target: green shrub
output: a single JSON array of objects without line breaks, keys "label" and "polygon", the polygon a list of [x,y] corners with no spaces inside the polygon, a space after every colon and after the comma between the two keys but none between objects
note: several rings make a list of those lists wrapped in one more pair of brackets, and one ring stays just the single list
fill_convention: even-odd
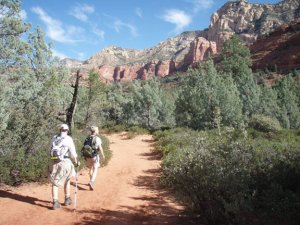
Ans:
[{"label": "green shrub", "polygon": [[128,131],[127,136],[130,140],[131,139],[137,136],[138,135],[147,134],[150,132],[147,129],[139,127],[140,126],[134,126],[130,127],[126,130]]},{"label": "green shrub", "polygon": [[[202,132],[190,132],[177,129],[174,131],[158,132],[154,135],[158,140],[157,148],[164,151],[165,155],[162,168],[163,172],[162,182],[175,190],[178,197],[192,209],[201,215],[202,223],[207,224],[254,224],[257,219],[261,222],[265,219],[271,221],[279,220],[286,221],[299,221],[300,179],[300,159],[299,138],[296,132],[288,131],[282,131],[267,139],[263,136],[268,134],[255,132],[262,135],[253,139],[250,134],[250,139],[240,138],[235,130],[223,129],[221,137],[216,131]],[[165,148],[173,148],[167,152]],[[175,143],[181,143],[180,148]],[[259,143],[263,140],[263,144]]]},{"label": "green shrub", "polygon": [[264,115],[253,115],[250,121],[249,126],[256,129],[260,131],[267,132],[277,132],[281,130],[282,129],[279,122],[276,118],[272,118]]},{"label": "green shrub", "polygon": [[113,126],[108,126],[104,128],[104,132],[109,134],[111,133],[115,133],[119,132],[126,131],[128,126],[126,125],[115,125]]},{"label": "green shrub", "polygon": [[48,159],[49,159],[48,154],[48,149],[41,147],[37,151],[30,153],[26,153],[25,149],[19,149],[10,153],[5,155],[6,156],[1,157],[0,162],[1,166],[0,167],[0,183],[5,183],[11,185],[18,185],[24,182],[37,181],[43,181],[46,177],[47,179]]}]

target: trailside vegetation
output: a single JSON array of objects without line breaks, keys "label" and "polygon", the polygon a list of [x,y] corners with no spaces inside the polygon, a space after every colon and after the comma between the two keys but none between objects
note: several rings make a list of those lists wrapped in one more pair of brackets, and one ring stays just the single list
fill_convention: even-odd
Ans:
[{"label": "trailside vegetation", "polygon": [[[178,199],[199,216],[201,224],[219,225],[224,224],[295,224],[299,221],[300,201],[300,96],[299,73],[295,72],[282,78],[271,85],[258,84],[257,79],[250,70],[251,60],[249,50],[238,36],[234,36],[224,43],[220,64],[215,65],[213,60],[208,60],[182,74],[160,80],[155,78],[141,81],[125,82],[118,82],[107,85],[101,82],[95,71],[89,71],[87,79],[81,82],[78,90],[77,103],[74,107],[72,121],[74,127],[72,134],[78,151],[82,146],[82,142],[86,136],[88,126],[95,125],[109,131],[129,130],[130,136],[147,131],[153,132],[156,140],[156,148],[163,155],[162,172],[162,183],[173,189]],[[51,46],[44,41],[44,34],[39,27],[30,31],[30,25],[22,21],[20,14],[20,0],[0,0],[0,87],[0,183],[15,185],[30,181],[41,181],[47,177],[48,151],[51,137],[58,132],[59,124],[66,121],[66,110],[72,100],[72,89],[70,85],[71,71],[61,67],[57,59],[52,55]],[[111,157],[107,139],[102,135],[107,160]]]}]

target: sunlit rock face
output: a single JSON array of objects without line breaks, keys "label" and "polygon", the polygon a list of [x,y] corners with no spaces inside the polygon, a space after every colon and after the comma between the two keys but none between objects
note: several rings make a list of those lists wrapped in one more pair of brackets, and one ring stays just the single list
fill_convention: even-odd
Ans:
[{"label": "sunlit rock face", "polygon": [[288,24],[300,17],[300,0],[286,0],[276,4],[253,4],[249,3],[245,0],[239,0],[235,1],[229,1],[211,16],[211,20],[208,28],[200,31],[189,31],[168,39],[159,43],[153,47],[142,50],[129,49],[113,46],[107,47],[87,60],[82,62],[75,60],[66,59],[61,63],[70,68],[80,68],[84,74],[93,69],[99,74],[99,78],[107,82],[118,81],[125,81],[137,79],[141,79],[145,80],[154,77],[163,77],[178,71],[185,71],[190,67],[220,52],[225,41],[234,34],[239,35],[250,47],[260,37],[265,36],[284,24]]}]

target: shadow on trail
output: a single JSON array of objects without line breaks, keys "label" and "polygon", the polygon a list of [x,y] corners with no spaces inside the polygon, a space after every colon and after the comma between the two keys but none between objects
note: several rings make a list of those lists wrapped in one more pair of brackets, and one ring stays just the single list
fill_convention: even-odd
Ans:
[{"label": "shadow on trail", "polygon": [[201,223],[191,221],[186,215],[176,215],[175,213],[171,214],[170,213],[158,214],[155,212],[148,212],[148,208],[137,209],[132,207],[124,206],[125,207],[119,206],[122,208],[119,210],[108,210],[104,209],[96,210],[78,210],[77,213],[82,214],[86,214],[81,221],[77,223],[74,223],[74,225],[99,225],[97,224],[106,225],[142,225],[140,224],[147,225],[201,225]]},{"label": "shadow on trail", "polygon": [[[78,183],[77,186],[78,190],[87,191],[89,190],[89,185],[87,184],[82,183]],[[72,181],[69,183],[74,187],[76,187],[76,183]],[[86,188],[82,187],[84,186],[88,188]]]},{"label": "shadow on trail", "polygon": [[24,202],[30,204],[35,205],[46,208],[51,209],[51,206],[49,205],[49,201],[40,200],[40,199],[33,197],[29,196],[25,196],[18,194],[7,191],[0,190],[0,197],[3,198],[9,198],[18,201]]},{"label": "shadow on trail", "polygon": [[[175,206],[171,203],[172,196],[168,190],[160,185],[159,180],[161,172],[161,169],[150,169],[143,171],[143,175],[137,177],[132,183],[137,188],[151,191],[152,195],[148,196],[130,197],[140,203],[138,203],[136,207],[119,205],[118,209],[114,210],[103,209],[95,210],[80,210],[76,212],[84,215],[81,221],[74,225],[94,225],[98,224],[105,225],[174,225],[202,225],[199,222],[199,218],[191,217],[184,212],[182,207]],[[158,160],[157,153],[155,152],[150,152],[142,155],[148,157],[148,160]]]},{"label": "shadow on trail", "polygon": [[160,160],[162,158],[162,154],[160,152],[153,150],[152,150],[149,152],[140,154],[140,156],[148,157],[147,158],[147,160]]}]

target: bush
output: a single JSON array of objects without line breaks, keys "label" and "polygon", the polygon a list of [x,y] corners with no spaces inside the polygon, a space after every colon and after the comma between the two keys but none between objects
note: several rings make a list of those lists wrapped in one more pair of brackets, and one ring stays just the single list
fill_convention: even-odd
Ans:
[{"label": "bush", "polygon": [[147,134],[150,132],[147,129],[139,127],[140,126],[134,126],[130,127],[126,130],[128,131],[127,136],[130,140],[131,139],[137,136],[138,135]]},{"label": "bush", "polygon": [[264,115],[253,115],[250,121],[249,126],[260,131],[265,132],[277,132],[281,130],[282,129],[279,122],[276,118],[272,118]]},{"label": "bush", "polygon": [[49,157],[48,156],[48,149],[41,146],[39,149],[33,152],[27,152],[23,149],[19,149],[15,151],[13,151],[6,155],[1,157],[0,162],[0,183],[5,183],[11,185],[18,185],[24,182],[39,181],[45,181],[47,177],[48,161]]},{"label": "bush", "polygon": [[[269,139],[265,139],[263,145],[258,144],[262,139],[242,139],[237,136],[235,131],[228,132],[220,136],[213,132],[190,132],[188,137],[177,129],[176,131],[159,132],[155,134],[159,144],[158,147],[163,149],[175,142],[174,138],[176,133],[176,143],[181,143],[180,149],[175,144],[173,149],[168,152],[164,151],[165,155],[163,163],[163,183],[174,189],[178,197],[194,211],[200,213],[203,224],[253,224],[259,220],[263,223],[262,220],[271,221],[299,221],[300,179],[300,159],[299,138],[295,132],[281,132]],[[280,141],[286,144],[279,145]]]}]

